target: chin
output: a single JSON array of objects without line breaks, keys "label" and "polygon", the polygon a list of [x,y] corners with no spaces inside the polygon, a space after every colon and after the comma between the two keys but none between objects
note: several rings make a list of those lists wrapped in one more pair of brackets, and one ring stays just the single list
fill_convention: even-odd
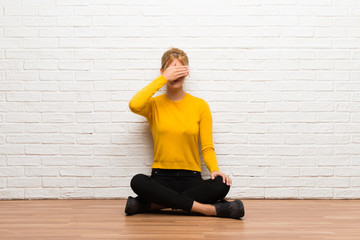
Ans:
[{"label": "chin", "polygon": [[181,88],[183,86],[181,83],[180,85],[176,85],[170,86],[168,87],[175,89]]}]

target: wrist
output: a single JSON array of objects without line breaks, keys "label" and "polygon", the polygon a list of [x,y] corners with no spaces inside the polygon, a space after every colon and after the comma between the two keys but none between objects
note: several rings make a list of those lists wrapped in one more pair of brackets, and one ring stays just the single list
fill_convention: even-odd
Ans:
[{"label": "wrist", "polygon": [[166,79],[164,80],[168,81],[168,76],[167,76],[163,74],[161,75]]}]

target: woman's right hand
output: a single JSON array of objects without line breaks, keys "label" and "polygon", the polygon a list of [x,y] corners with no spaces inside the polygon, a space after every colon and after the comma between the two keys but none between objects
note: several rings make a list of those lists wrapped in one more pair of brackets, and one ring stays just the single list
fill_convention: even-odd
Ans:
[{"label": "woman's right hand", "polygon": [[173,81],[186,76],[189,72],[189,70],[188,66],[183,66],[171,65],[164,71],[162,75],[169,81]]}]

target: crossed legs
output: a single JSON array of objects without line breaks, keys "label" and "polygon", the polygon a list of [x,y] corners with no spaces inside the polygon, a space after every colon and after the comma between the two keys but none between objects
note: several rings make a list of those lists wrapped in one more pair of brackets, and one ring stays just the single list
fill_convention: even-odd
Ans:
[{"label": "crossed legs", "polygon": [[182,209],[186,211],[191,211],[201,213],[205,215],[216,215],[215,207],[212,204],[225,197],[228,192],[230,187],[223,183],[221,177],[217,177],[213,180],[210,179],[206,180],[199,180],[191,182],[192,185],[182,192],[175,191],[167,182],[160,179],[155,179],[143,174],[136,174],[131,181],[131,187],[136,194],[141,198],[151,203],[150,208],[151,211],[158,210],[165,208]]}]

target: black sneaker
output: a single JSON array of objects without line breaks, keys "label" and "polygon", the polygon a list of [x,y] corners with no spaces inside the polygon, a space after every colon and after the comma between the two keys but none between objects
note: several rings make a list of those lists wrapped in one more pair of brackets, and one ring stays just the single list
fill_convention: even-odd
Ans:
[{"label": "black sneaker", "polygon": [[239,200],[237,199],[231,202],[227,202],[225,199],[225,202],[218,202],[211,205],[214,205],[216,210],[217,215],[216,216],[220,217],[233,218],[237,219],[241,218],[245,215],[245,211],[243,203]]},{"label": "black sneaker", "polygon": [[125,213],[128,215],[132,215],[134,214],[148,212],[149,208],[149,203],[146,203],[140,200],[138,197],[134,198],[130,196],[129,196],[127,200],[126,206],[125,209]]}]

